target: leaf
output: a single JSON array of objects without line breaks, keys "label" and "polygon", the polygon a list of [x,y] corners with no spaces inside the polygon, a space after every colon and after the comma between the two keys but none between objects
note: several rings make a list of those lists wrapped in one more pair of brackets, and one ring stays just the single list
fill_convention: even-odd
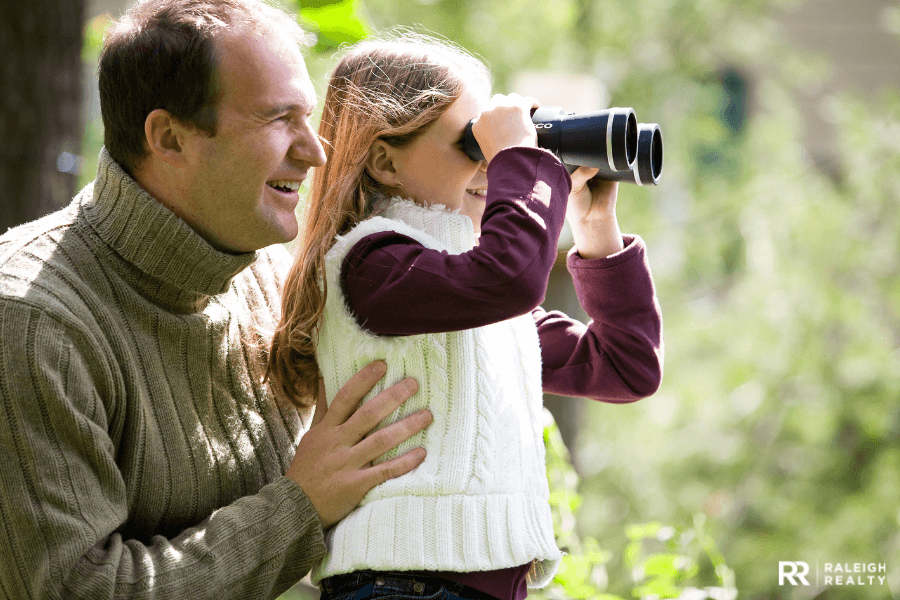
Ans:
[{"label": "leaf", "polygon": [[318,1],[314,0],[300,0],[300,23],[313,32],[318,39],[314,49],[319,52],[334,49],[342,44],[359,42],[371,33],[371,27],[360,17],[359,4],[357,0]]},{"label": "leaf", "polygon": [[96,62],[103,44],[104,38],[107,30],[113,22],[112,16],[106,12],[91,19],[86,23],[84,32],[82,52],[82,57],[85,62],[92,63]]},{"label": "leaf", "polygon": [[637,525],[632,525],[627,528],[627,535],[630,540],[638,540],[648,538],[656,538],[662,526],[659,522],[651,522]]},{"label": "leaf", "polygon": [[679,570],[676,565],[676,561],[680,558],[677,554],[658,554],[650,557],[646,560],[643,566],[643,570],[647,575],[660,576],[667,576],[674,577],[678,574]]}]

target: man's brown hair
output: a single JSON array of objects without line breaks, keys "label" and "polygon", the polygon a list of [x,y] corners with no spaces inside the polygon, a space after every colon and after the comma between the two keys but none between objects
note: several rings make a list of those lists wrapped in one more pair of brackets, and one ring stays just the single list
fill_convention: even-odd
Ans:
[{"label": "man's brown hair", "polygon": [[132,175],[148,153],[145,141],[144,122],[154,109],[165,109],[181,122],[194,127],[211,137],[215,135],[220,87],[217,78],[217,39],[230,32],[245,32],[263,36],[274,31],[286,33],[301,42],[304,34],[292,16],[259,0],[140,0],[107,33],[98,66],[101,111],[104,125],[104,145],[114,160]]}]

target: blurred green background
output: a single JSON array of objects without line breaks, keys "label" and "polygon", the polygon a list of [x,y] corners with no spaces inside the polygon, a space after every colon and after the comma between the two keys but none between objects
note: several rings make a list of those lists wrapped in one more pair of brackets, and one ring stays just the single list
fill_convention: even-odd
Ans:
[{"label": "blurred green background", "polygon": [[[329,0],[286,2],[311,33],[308,66],[321,92],[339,46],[387,26],[410,25],[440,34],[480,55],[494,72],[497,92],[521,91],[577,109],[586,101],[634,108],[640,121],[660,123],[665,141],[664,172],[659,187],[620,186],[619,219],[624,231],[639,233],[646,240],[664,317],[666,360],[664,385],[654,398],[618,407],[572,398],[558,415],[575,414],[577,425],[565,428],[567,450],[555,426],[547,427],[548,460],[560,545],[570,551],[554,584],[533,598],[887,599],[900,597],[900,135],[900,7],[894,2],[811,0]],[[853,63],[868,81],[841,85],[848,68],[812,52],[803,39],[828,38],[862,48],[873,30],[889,42]],[[828,586],[812,575],[826,563],[885,563],[884,584]],[[96,115],[85,124],[83,183],[90,182],[103,133]],[[778,585],[778,561],[805,561],[811,565],[810,586]],[[84,59],[91,65],[109,17],[90,20]],[[283,600],[316,597],[300,586]],[[818,21],[827,7],[837,10],[831,25]]]}]

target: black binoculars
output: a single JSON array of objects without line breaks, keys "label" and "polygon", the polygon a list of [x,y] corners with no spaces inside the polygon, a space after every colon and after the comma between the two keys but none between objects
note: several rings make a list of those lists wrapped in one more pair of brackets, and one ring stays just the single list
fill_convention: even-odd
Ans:
[{"label": "black binoculars", "polygon": [[[659,125],[654,123],[638,123],[632,108],[614,108],[582,113],[567,112],[560,107],[540,107],[533,112],[532,119],[537,132],[538,146],[554,153],[571,172],[581,165],[599,169],[598,178],[647,185],[657,185],[662,172],[663,146]],[[473,119],[467,126],[464,141],[466,154],[474,160],[483,160],[484,156],[472,132]]]}]

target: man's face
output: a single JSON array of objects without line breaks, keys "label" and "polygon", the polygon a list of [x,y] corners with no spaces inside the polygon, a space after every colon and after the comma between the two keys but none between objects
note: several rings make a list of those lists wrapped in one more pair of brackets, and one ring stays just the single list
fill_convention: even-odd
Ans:
[{"label": "man's face", "polygon": [[221,87],[216,135],[210,138],[199,135],[194,138],[195,151],[191,153],[185,202],[191,204],[192,226],[217,249],[233,253],[251,251],[273,244],[291,241],[299,233],[295,212],[299,199],[297,190],[311,168],[325,163],[324,151],[309,120],[316,103],[316,95],[298,47],[289,37],[274,33],[265,37],[236,34],[220,39],[218,47],[219,82]]}]

